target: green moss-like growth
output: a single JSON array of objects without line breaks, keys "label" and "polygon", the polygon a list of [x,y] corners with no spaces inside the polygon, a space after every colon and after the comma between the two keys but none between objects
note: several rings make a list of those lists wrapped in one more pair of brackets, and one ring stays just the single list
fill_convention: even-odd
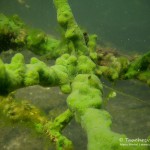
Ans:
[{"label": "green moss-like growth", "polygon": [[149,73],[150,69],[150,52],[147,53],[141,56],[134,60],[130,61],[128,57],[118,55],[117,53],[110,51],[105,51],[101,50],[101,52],[98,56],[98,61],[99,65],[96,69],[96,74],[101,77],[102,75],[112,81],[119,79],[128,79],[135,78],[145,82],[149,85],[149,81],[150,75]]},{"label": "green moss-like growth", "polygon": [[46,54],[50,54],[50,56],[51,58],[60,56],[61,52],[60,49],[58,52],[57,48],[59,45],[60,43],[61,42],[53,38],[49,35],[47,35],[43,32],[38,30],[31,30],[28,32],[27,41],[27,48],[34,52],[36,54],[41,55]]},{"label": "green moss-like growth", "polygon": [[138,74],[137,79],[139,79],[139,80],[144,82],[148,84],[150,87],[150,70],[147,71],[139,73],[139,76]]},{"label": "green moss-like growth", "polygon": [[29,86],[38,84],[45,85],[50,85],[48,86],[56,85],[63,86],[62,89],[65,93],[69,93],[71,91],[70,87],[69,74],[71,77],[70,72],[71,71],[66,69],[68,68],[62,64],[63,65],[56,65],[49,67],[44,63],[36,58],[32,58],[30,62],[30,64],[25,64],[23,55],[18,53],[12,59],[11,63],[9,64],[4,64],[1,60],[0,65],[1,71],[0,75],[0,79],[2,79],[2,84],[0,84],[0,85],[2,88],[0,91],[2,93],[9,92],[15,89],[25,86]]},{"label": "green moss-like growth", "polygon": [[149,82],[150,76],[150,52],[147,53],[142,56],[141,56],[132,62],[131,63],[127,72],[125,75],[125,78],[129,79],[132,78],[136,78],[149,84],[147,85],[150,85],[149,83],[150,81]]},{"label": "green moss-like growth", "polygon": [[91,74],[81,74],[77,75],[72,84],[72,91],[70,95],[68,96],[67,101],[68,107],[69,107],[71,111],[75,113],[76,117],[77,120],[80,121],[81,117],[86,109],[89,108],[100,108],[102,103],[102,96],[101,89],[102,91],[102,86],[99,80],[95,75]]},{"label": "green moss-like growth", "polygon": [[0,74],[1,74],[1,78],[3,79],[2,82],[1,86],[3,86],[3,89],[1,90],[0,91],[1,92],[3,93],[4,92],[13,90],[22,86],[23,85],[23,81],[25,70],[24,58],[23,55],[18,53],[18,54],[15,55],[12,59],[10,64],[6,64],[5,66],[2,62],[0,65],[0,66],[2,70]]},{"label": "green moss-like growth", "polygon": [[150,52],[147,53],[140,57],[135,60],[136,61],[131,62],[131,63],[127,72],[125,76],[127,77],[125,78],[132,78],[137,76],[140,72],[145,71],[148,69],[149,71],[150,67],[149,68],[150,64]]},{"label": "green moss-like growth", "polygon": [[126,57],[122,57],[122,56],[117,57],[110,53],[107,54],[103,55],[103,54],[99,57],[100,61],[99,63],[100,63],[99,67],[97,68],[96,73],[97,74],[100,76],[103,75],[110,80],[113,81],[120,78],[124,78],[122,77],[127,70],[128,69],[129,61]]},{"label": "green moss-like growth", "polygon": [[6,80],[7,76],[6,78],[6,69],[4,64],[2,60],[0,58],[0,86],[1,92],[0,93],[5,93],[5,90],[3,89],[8,88],[8,86]]},{"label": "green moss-like growth", "polygon": [[81,121],[82,127],[86,130],[88,138],[88,150],[98,150],[100,149],[105,150],[103,149],[112,150],[119,150],[119,139],[124,136],[122,136],[111,131],[110,129],[111,121],[110,116],[107,112],[103,110],[99,110],[91,108],[89,109],[87,109],[82,117]]},{"label": "green moss-like growth", "polygon": [[90,55],[89,55],[92,60],[96,62],[98,57],[97,56],[96,49],[97,35],[93,34],[95,35],[91,35],[89,36],[89,40],[87,44],[87,45],[89,49]]},{"label": "green moss-like growth", "polygon": [[77,57],[74,55],[65,54],[63,55],[57,59],[56,58],[56,63],[54,64],[59,65],[61,65],[65,67],[66,69],[67,67],[67,71],[69,75],[70,79],[70,80],[75,77],[75,76],[77,72],[76,65],[77,67]]},{"label": "green moss-like growth", "polygon": [[84,74],[93,73],[96,67],[96,64],[88,57],[84,55],[82,55],[78,57],[78,61],[77,72],[80,73],[84,73],[82,74],[86,73]]},{"label": "green moss-like growth", "polygon": [[26,31],[24,23],[21,21],[17,15],[15,15],[9,18],[2,14],[0,14],[0,52],[4,50],[7,50],[13,48],[18,49],[16,48],[22,47],[24,46],[26,37]]},{"label": "green moss-like growth", "polygon": [[56,60],[56,66],[62,66],[66,68],[66,71],[68,75],[67,79],[66,84],[61,85],[61,91],[65,93],[70,93],[71,91],[70,83],[71,83],[74,78],[77,74],[77,57],[74,55],[65,54],[63,55],[57,59]]},{"label": "green moss-like growth", "polygon": [[68,47],[72,49],[68,50],[74,53],[77,52],[79,54],[84,54],[84,55],[89,53],[88,50],[87,46],[86,46],[84,37],[82,32],[75,20],[70,7],[67,0],[54,0],[54,2],[57,12],[57,20],[61,27],[62,27],[63,31],[63,37],[64,37],[67,44],[71,46]]},{"label": "green moss-like growth", "polygon": [[2,97],[0,97],[0,116],[1,120],[3,118],[5,122],[15,125],[17,124],[21,124],[24,126],[29,127],[35,130],[37,133],[41,133],[46,136],[53,142],[56,144],[56,149],[68,150],[72,150],[73,146],[72,147],[72,142],[66,138],[66,137],[61,134],[61,131],[66,125],[70,120],[72,117],[72,113],[68,110],[66,111],[55,119],[54,122],[49,121],[46,116],[44,116],[42,112],[38,109],[28,102],[23,100],[21,103],[17,103],[12,97],[6,97],[8,98]]},{"label": "green moss-like growth", "polygon": [[10,50],[8,49],[18,50],[27,49],[39,55],[47,55],[51,58],[56,58],[68,50],[64,49],[65,44],[64,44],[58,40],[57,40],[51,36],[44,33],[43,31],[30,29],[26,26],[25,25],[17,15],[15,15],[11,17],[6,17],[5,15],[1,14],[0,15],[0,52],[3,51]]},{"label": "green moss-like growth", "polygon": [[[127,136],[118,134],[112,131],[111,130],[111,118],[109,114],[109,113],[104,110],[100,110],[91,108],[87,108],[85,112],[81,119],[81,124],[87,133],[88,139],[88,150],[127,150],[141,150],[141,146],[137,146],[139,145],[143,143],[139,141],[131,142],[131,143],[126,141],[126,137]],[[142,147],[142,150],[146,150],[149,148],[145,147]],[[125,144],[128,146],[124,146],[120,144]],[[138,145],[136,146],[133,145],[136,144]]]}]

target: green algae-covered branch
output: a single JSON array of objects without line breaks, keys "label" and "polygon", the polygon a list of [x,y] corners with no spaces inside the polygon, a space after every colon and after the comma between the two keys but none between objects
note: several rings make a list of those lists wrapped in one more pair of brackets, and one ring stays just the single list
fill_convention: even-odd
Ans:
[{"label": "green algae-covered branch", "polygon": [[[135,78],[145,82],[150,86],[150,54],[149,52],[132,61],[126,57],[101,51],[100,53],[96,52],[96,45],[97,35],[89,35],[81,30],[73,16],[72,12],[67,0],[54,0],[54,4],[57,12],[57,20],[63,31],[62,39],[58,40],[42,31],[31,29],[28,27],[16,16],[9,18],[1,14],[0,17],[0,52],[2,53],[7,50],[12,49],[20,52],[13,56],[10,63],[5,63],[0,58],[0,113],[1,117],[5,122],[9,122],[12,124],[19,124],[30,127],[35,131],[48,137],[50,141],[55,143],[57,150],[69,150],[73,149],[73,143],[69,139],[62,135],[62,130],[66,127],[73,117],[81,126],[86,133],[88,139],[87,150],[125,150],[140,149],[141,147],[121,147],[119,139],[125,139],[127,135],[116,133],[111,130],[111,116],[103,107],[103,86],[100,79],[103,76],[112,81],[118,80],[125,80]],[[46,115],[43,115],[41,110],[26,101],[19,103],[12,97],[10,93],[19,88],[26,87],[32,85],[38,85],[50,87],[53,86],[59,86],[62,92],[69,95],[66,100],[68,108],[67,110],[58,116],[52,121],[49,120]],[[55,61],[54,65],[48,65],[41,60],[35,57],[31,58],[30,63],[25,63],[24,57],[21,53],[22,49],[29,50],[36,54],[42,58],[50,59],[54,59]],[[140,144],[140,142],[134,142],[134,144]],[[142,148],[146,150],[147,146]]]}]

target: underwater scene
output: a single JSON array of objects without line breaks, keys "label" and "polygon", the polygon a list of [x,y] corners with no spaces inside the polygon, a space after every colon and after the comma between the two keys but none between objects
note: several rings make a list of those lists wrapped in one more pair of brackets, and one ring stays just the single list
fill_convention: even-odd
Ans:
[{"label": "underwater scene", "polygon": [[70,0],[0,0],[0,150],[150,150],[150,16],[150,0],[84,0],[80,1]]}]

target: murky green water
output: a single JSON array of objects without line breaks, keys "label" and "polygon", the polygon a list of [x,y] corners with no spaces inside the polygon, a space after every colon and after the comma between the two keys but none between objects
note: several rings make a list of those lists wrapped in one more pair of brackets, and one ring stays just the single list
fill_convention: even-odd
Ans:
[{"label": "murky green water", "polygon": [[[136,52],[143,53],[150,50],[150,43],[149,45],[150,37],[150,27],[149,29],[150,21],[150,1],[148,0],[105,0],[84,0],[80,1],[74,0],[69,0],[72,9],[78,23],[90,33],[96,33],[99,37],[99,42],[102,41],[109,46],[113,46],[125,52],[135,53]],[[15,13],[19,15],[28,25],[35,27],[44,29],[47,32],[54,34],[58,34],[58,28],[56,20],[56,12],[53,5],[53,0],[36,0],[36,2],[33,0],[0,0],[0,11],[6,14],[11,15]]]},{"label": "murky green water", "polygon": [[[150,4],[150,0],[91,0],[84,0],[80,1],[74,0],[69,1],[76,19],[82,28],[86,29],[89,33],[96,33],[99,37],[99,43],[104,43],[109,46],[112,46],[126,53],[143,53],[150,50]],[[150,133],[150,90],[148,86],[138,81],[120,81],[114,86],[104,80],[104,98],[110,90],[110,87],[116,90],[117,95],[114,99],[110,100],[106,109],[111,113],[113,122],[112,129],[117,132],[127,134],[128,137],[133,138],[146,138]],[[53,5],[52,0],[6,0],[0,0],[0,12],[9,15],[17,14],[31,27],[40,28],[44,30],[48,33],[58,35],[59,29],[56,20],[56,12]],[[49,115],[54,117],[54,116],[67,108],[65,103],[66,95],[61,95],[58,88],[44,88],[37,86],[39,87],[31,87],[18,90],[15,96],[27,99],[31,99],[33,103],[44,110]],[[4,135],[5,139],[0,136],[0,145],[3,150],[17,150],[18,143],[26,139],[34,139],[27,136],[27,132],[24,131],[22,136],[22,130],[3,129],[0,134]],[[68,136],[75,144],[75,150],[82,150],[86,149],[86,138],[84,133],[80,127],[73,121],[72,121],[64,131],[64,134]],[[30,143],[24,141],[25,145],[30,146],[30,149],[42,149],[39,145],[34,146]],[[33,54],[24,53],[27,63]],[[8,62],[13,54],[9,54],[3,56]],[[39,138],[32,142],[37,143],[42,139]],[[15,137],[8,137],[11,133]],[[42,104],[44,100],[47,105]],[[29,149],[29,147],[24,147],[24,149]],[[40,94],[37,95],[37,90]],[[42,140],[41,145],[44,145]],[[5,142],[5,146],[2,144]]]},{"label": "murky green water", "polygon": [[94,33],[98,34],[99,38],[103,41],[120,49],[122,49],[125,51],[137,51],[141,53],[145,52],[149,50],[150,50],[150,43],[149,45],[150,37],[150,27],[149,29],[150,21],[150,1],[148,0],[91,0],[93,1],[88,0],[76,1],[72,1],[70,0],[70,3],[73,9],[75,16],[82,26],[92,33],[94,32]]}]

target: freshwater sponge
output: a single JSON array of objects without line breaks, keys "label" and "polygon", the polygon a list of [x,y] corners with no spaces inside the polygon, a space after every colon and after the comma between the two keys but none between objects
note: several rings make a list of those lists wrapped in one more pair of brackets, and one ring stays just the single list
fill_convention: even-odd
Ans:
[{"label": "freshwater sponge", "polygon": [[6,64],[5,67],[6,67],[7,81],[8,79],[7,83],[9,84],[8,86],[8,90],[9,90],[20,87],[22,84],[23,86],[23,81],[25,70],[24,56],[22,54],[18,53],[12,58],[12,59],[10,64]]},{"label": "freshwater sponge", "polygon": [[78,64],[77,69],[78,73],[86,73],[84,74],[88,73],[86,74],[90,73],[93,73],[96,67],[95,63],[88,57],[83,55],[82,55],[78,57]]},{"label": "freshwater sponge", "polygon": [[77,59],[76,56],[67,54],[65,54],[63,55],[56,60],[56,65],[60,65],[64,66],[67,70],[67,72],[70,78],[73,78],[76,74]]},{"label": "freshwater sponge", "polygon": [[118,150],[123,147],[120,147],[119,149],[120,144],[119,140],[120,138],[124,138],[126,136],[118,134],[112,131],[111,131],[110,127],[111,123],[111,118],[109,114],[109,113],[104,110],[100,110],[92,108],[89,108],[88,110],[87,108],[84,114],[81,119],[81,123],[82,127],[86,130],[88,138],[88,149],[91,150],[101,150],[99,149],[106,150]]},{"label": "freshwater sponge", "polygon": [[7,83],[6,82],[6,69],[4,64],[2,60],[0,58],[0,83],[1,81],[0,86],[1,91],[3,94],[3,89],[6,88]]},{"label": "freshwater sponge", "polygon": [[68,107],[75,113],[77,121],[81,122],[80,121],[80,117],[84,114],[84,111],[88,108],[100,108],[102,103],[102,97],[101,99],[102,93],[101,91],[102,87],[102,86],[100,82],[96,76],[92,74],[79,74],[74,80],[72,84],[72,93],[68,96],[67,101]]}]

